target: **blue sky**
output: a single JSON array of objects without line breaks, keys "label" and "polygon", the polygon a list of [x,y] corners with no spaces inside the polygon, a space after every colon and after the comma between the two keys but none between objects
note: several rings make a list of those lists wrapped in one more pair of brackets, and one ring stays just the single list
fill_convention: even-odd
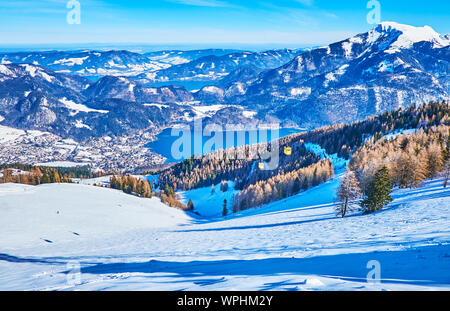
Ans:
[{"label": "blue sky", "polygon": [[[68,0],[0,0],[0,45],[17,44],[114,43],[175,44],[196,44],[216,46],[231,44],[241,45],[245,44],[264,45],[309,46],[334,42],[354,34],[367,31],[374,26],[367,23],[366,16],[370,10],[366,8],[368,0],[279,0],[275,1],[237,0],[79,0],[81,7],[81,25],[69,25],[66,21]],[[381,19],[418,26],[429,25],[441,33],[450,33],[450,1],[436,0],[379,0],[381,7]]]}]

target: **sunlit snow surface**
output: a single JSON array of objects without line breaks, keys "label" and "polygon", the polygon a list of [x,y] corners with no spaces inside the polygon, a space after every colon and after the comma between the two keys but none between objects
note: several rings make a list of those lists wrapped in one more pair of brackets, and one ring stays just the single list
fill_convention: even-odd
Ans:
[{"label": "sunlit snow surface", "polygon": [[[373,215],[363,216],[356,212],[344,219],[335,218],[334,197],[340,175],[334,180],[283,201],[228,217],[203,218],[187,215],[180,211],[163,206],[155,199],[142,199],[126,195],[118,191],[83,185],[47,185],[35,187],[9,184],[0,185],[0,290],[7,290],[383,290],[450,289],[450,190],[442,188],[442,180],[427,181],[420,189],[396,190],[393,195],[395,199],[389,208]],[[381,284],[370,284],[365,280],[369,270],[365,267],[370,260],[378,260],[381,265]],[[71,271],[78,261],[81,266],[81,277],[77,278],[66,272]]]}]

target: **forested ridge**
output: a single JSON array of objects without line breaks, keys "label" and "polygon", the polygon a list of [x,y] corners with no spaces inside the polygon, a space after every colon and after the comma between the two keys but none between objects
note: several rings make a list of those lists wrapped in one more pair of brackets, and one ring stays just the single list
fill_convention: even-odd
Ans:
[{"label": "forested ridge", "polygon": [[328,180],[334,176],[334,169],[330,160],[326,159],[313,164],[309,166],[298,169],[285,173],[280,173],[265,180],[261,180],[255,183],[250,185],[234,197],[233,203],[233,211],[236,212],[260,206],[272,202],[281,200],[307,190],[320,184]]},{"label": "forested ridge", "polygon": [[265,180],[273,176],[293,171],[310,165],[319,162],[320,158],[307,150],[302,142],[298,142],[292,145],[292,155],[286,155],[281,147],[279,151],[279,164],[275,170],[267,170],[259,165],[264,165],[264,161],[260,158],[261,150],[271,150],[271,144],[261,144],[249,146],[244,146],[220,151],[216,151],[199,159],[193,157],[180,163],[161,173],[159,177],[160,186],[163,187],[167,184],[171,186],[175,184],[176,188],[182,190],[188,190],[215,185],[225,180],[230,180],[235,181],[235,188],[241,190],[250,185],[262,180]]},{"label": "forested ridge", "polygon": [[[391,201],[389,194],[393,186],[404,187],[415,187],[424,179],[434,177],[445,168],[449,145],[450,111],[448,102],[434,102],[420,106],[415,106],[384,113],[359,122],[329,126],[305,133],[295,134],[279,139],[279,166],[273,170],[262,169],[259,165],[263,161],[257,158],[259,148],[272,148],[273,143],[241,147],[224,151],[218,151],[198,159],[192,158],[182,162],[161,173],[159,181],[161,187],[189,190],[201,187],[206,187],[230,180],[235,181],[235,189],[240,190],[231,203],[234,212],[259,206],[291,196],[327,181],[334,176],[334,169],[331,161],[313,154],[305,147],[305,143],[314,143],[325,149],[328,154],[336,154],[340,157],[351,160],[338,197],[344,200],[345,211],[338,212],[344,217],[350,202],[361,198],[360,204],[367,211],[373,212]],[[408,135],[398,135],[402,130],[410,130]],[[383,138],[388,134],[394,134],[391,139]],[[243,158],[236,157],[243,152],[247,156]],[[287,147],[293,151],[288,154],[284,152]]]},{"label": "forested ridge", "polygon": [[349,124],[341,124],[324,127],[309,132],[296,134],[281,139],[281,144],[288,145],[299,140],[301,140],[319,145],[326,150],[328,154],[338,154],[340,158],[350,159],[352,152],[366,143],[368,139],[372,138],[376,141],[385,135],[401,130],[408,129],[429,128],[433,126],[444,125],[450,125],[450,108],[448,102],[434,102],[420,106],[413,106],[388,112],[375,116],[369,118],[365,120]]},{"label": "forested ridge", "polygon": [[88,167],[58,167],[56,168],[37,166],[26,164],[16,163],[14,164],[0,164],[0,183],[18,183],[32,185],[37,185],[49,183],[71,183],[73,178],[97,178],[106,174],[102,172],[94,172]]},{"label": "forested ridge", "polygon": [[375,212],[383,208],[392,201],[390,194],[394,187],[405,188],[412,188],[419,187],[424,180],[436,178],[439,174],[444,178],[443,186],[447,187],[450,176],[450,125],[441,125],[418,129],[413,133],[403,134],[391,137],[385,137],[374,142],[365,144],[354,153],[342,181],[338,193],[339,203],[337,213],[344,218],[347,212],[359,207],[366,213]]},{"label": "forested ridge", "polygon": [[23,171],[19,169],[4,169],[0,171],[1,172],[0,183],[17,183],[31,185],[36,185],[52,183],[70,183],[72,182],[71,178],[61,174],[56,168],[33,167],[27,171]]},{"label": "forested ridge", "polygon": [[[421,128],[425,129],[444,124],[450,125],[450,108],[447,102],[437,102],[419,106],[415,106],[384,113],[359,122],[329,126],[304,133],[294,134],[278,140],[280,163],[276,170],[262,170],[258,168],[258,152],[258,148],[264,148],[267,144],[261,144],[230,149],[226,151],[217,151],[198,159],[192,158],[184,161],[162,172],[160,176],[160,186],[175,184],[177,189],[188,190],[209,186],[219,183],[224,180],[232,180],[236,182],[236,188],[241,190],[262,180],[266,180],[274,176],[286,173],[306,167],[318,162],[321,158],[308,151],[305,147],[305,143],[314,143],[325,149],[328,154],[337,154],[341,158],[349,159],[354,151],[365,144],[372,144],[385,135],[400,130]],[[285,147],[292,148],[292,154],[287,156],[284,152]],[[247,155],[243,159],[236,156],[243,152]],[[219,152],[224,154],[218,156]]]},{"label": "forested ridge", "polygon": [[450,126],[444,125],[440,126],[417,130],[417,132],[406,135],[402,135],[392,138],[384,138],[372,144],[366,144],[355,152],[350,162],[348,169],[355,172],[363,190],[365,190],[375,171],[384,166],[388,169],[392,184],[401,188],[410,188],[417,187],[424,179],[434,178],[443,170],[445,162],[449,159],[450,137]]}]

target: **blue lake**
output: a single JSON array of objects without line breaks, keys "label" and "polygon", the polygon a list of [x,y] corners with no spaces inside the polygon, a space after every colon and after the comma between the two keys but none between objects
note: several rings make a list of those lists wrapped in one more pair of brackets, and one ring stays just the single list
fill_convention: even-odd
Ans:
[{"label": "blue lake", "polygon": [[[195,154],[203,154],[208,153],[203,150],[207,144],[216,134],[213,131],[212,136],[206,136],[202,133],[198,134],[196,139],[199,140],[199,137],[202,137],[201,146],[203,147],[201,151],[195,150],[195,140],[194,135],[190,135],[190,140],[191,144],[190,148],[185,148],[191,152],[187,152],[188,157],[182,157],[181,159],[175,158],[172,154],[172,147],[177,140],[180,141],[183,133],[181,131],[178,136],[172,136],[172,129],[170,128],[163,131],[158,135],[156,140],[146,145],[150,150],[167,158],[166,163],[178,162]],[[265,143],[273,140],[271,130],[267,130],[265,135],[261,135],[257,134],[256,137],[252,135],[247,131],[238,131],[234,132],[234,138],[231,145],[234,147],[256,143]],[[298,129],[288,128],[283,128],[278,131],[278,139],[292,134],[302,132]],[[233,136],[229,132],[222,132],[223,140],[222,148],[218,148],[214,144],[211,149],[212,150],[224,149],[227,144],[227,135],[229,138]],[[179,148],[180,151],[183,151],[183,148]],[[241,137],[239,140],[237,136]],[[206,149],[209,150],[208,145]],[[246,139],[243,139],[244,135]],[[229,145],[230,147],[230,140]]]}]

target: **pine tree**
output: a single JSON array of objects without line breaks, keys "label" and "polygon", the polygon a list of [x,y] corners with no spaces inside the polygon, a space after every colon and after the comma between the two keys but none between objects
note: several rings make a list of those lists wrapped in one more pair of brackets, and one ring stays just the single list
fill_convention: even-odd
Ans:
[{"label": "pine tree", "polygon": [[375,212],[380,210],[385,207],[389,203],[393,201],[390,195],[392,192],[392,186],[389,175],[389,171],[385,165],[384,167],[376,172],[371,183],[370,183],[365,195],[365,199],[361,202],[361,206],[366,214]]},{"label": "pine tree", "polygon": [[228,215],[227,201],[228,200],[224,199],[223,206],[222,216],[224,216],[224,217]]},{"label": "pine tree", "polygon": [[352,209],[351,202],[361,197],[361,190],[358,181],[354,172],[350,171],[346,173],[342,180],[338,193],[339,204],[337,206],[337,211],[340,216],[344,218],[347,212]]},{"label": "pine tree", "polygon": [[228,183],[227,181],[223,181],[220,186],[220,190],[223,192],[227,192],[229,187]]},{"label": "pine tree", "polygon": [[174,191],[172,187],[171,187],[167,184],[165,185],[165,189],[164,191],[167,196],[172,197],[174,196]]},{"label": "pine tree", "polygon": [[47,184],[51,182],[50,178],[47,174],[46,172],[44,173],[43,174],[41,181],[42,184]]},{"label": "pine tree", "polygon": [[187,205],[187,207],[189,211],[193,211],[194,209],[194,205],[192,200],[190,198]]}]

